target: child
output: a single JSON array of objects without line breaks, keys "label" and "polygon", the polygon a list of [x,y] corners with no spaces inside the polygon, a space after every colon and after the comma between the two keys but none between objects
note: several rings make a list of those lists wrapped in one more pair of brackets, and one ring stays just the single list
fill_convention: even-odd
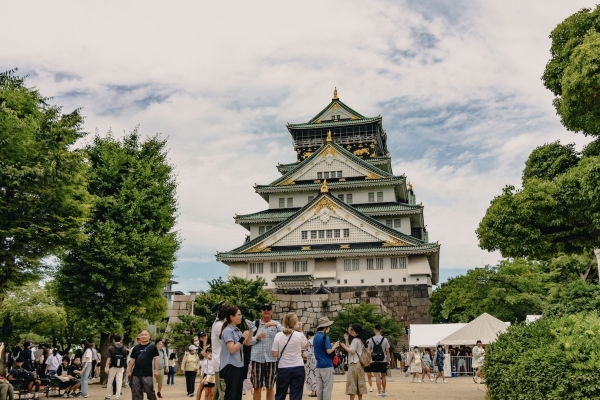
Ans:
[{"label": "child", "polygon": [[212,364],[212,348],[207,348],[205,352],[206,353],[206,357],[201,364],[203,376],[204,389],[205,399],[210,400],[213,396],[213,389],[215,386],[215,373]]},{"label": "child", "polygon": [[243,395],[245,395],[247,390],[251,390],[250,391],[253,396],[254,390],[251,380],[252,367],[252,363],[251,362],[248,366],[248,372],[247,377],[243,382]]}]

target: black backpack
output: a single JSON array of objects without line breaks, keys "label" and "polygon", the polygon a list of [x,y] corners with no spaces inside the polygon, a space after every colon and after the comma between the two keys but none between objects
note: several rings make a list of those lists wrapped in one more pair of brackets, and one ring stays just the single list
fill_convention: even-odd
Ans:
[{"label": "black backpack", "polygon": [[117,347],[115,346],[111,346],[113,347],[113,351],[112,353],[110,366],[113,367],[120,368],[125,366],[125,357],[124,346]]},{"label": "black backpack", "polygon": [[371,340],[373,344],[373,348],[371,356],[373,362],[381,362],[385,360],[385,353],[382,346],[382,342],[386,339],[383,336],[379,343],[375,342],[374,337]]}]

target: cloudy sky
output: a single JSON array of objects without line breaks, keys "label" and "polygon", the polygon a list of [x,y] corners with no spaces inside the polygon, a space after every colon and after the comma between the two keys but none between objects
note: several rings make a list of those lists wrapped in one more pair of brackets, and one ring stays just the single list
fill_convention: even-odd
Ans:
[{"label": "cloudy sky", "polygon": [[361,1],[243,2],[189,1],[111,1],[11,2],[4,4],[1,30],[0,71],[16,67],[29,76],[28,83],[68,111],[82,106],[87,131],[123,133],[139,125],[142,135],[160,132],[169,138],[171,160],[178,168],[180,214],[178,228],[184,240],[175,272],[181,291],[206,289],[206,281],[226,274],[227,267],[214,261],[215,250],[226,251],[241,244],[247,231],[233,222],[233,215],[255,212],[268,206],[253,190],[254,183],[265,184],[277,178],[276,164],[296,161],[286,123],[307,122],[330,101],[335,85],[341,100],[365,116],[382,115],[396,175],[406,173],[424,207],[431,241],[440,240],[442,279],[499,260],[500,255],[479,250],[474,232],[491,199],[508,183],[519,184],[524,161],[534,147],[550,141],[576,142],[579,149],[587,140],[564,130],[551,105],[552,97],[539,80],[549,56],[549,33],[560,21],[583,7],[594,7],[594,2],[571,0],[508,1],[410,0],[389,2]]}]

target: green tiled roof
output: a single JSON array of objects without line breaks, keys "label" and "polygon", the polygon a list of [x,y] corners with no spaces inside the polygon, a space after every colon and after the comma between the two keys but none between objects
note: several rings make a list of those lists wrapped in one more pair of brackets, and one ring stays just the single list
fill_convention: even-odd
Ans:
[{"label": "green tiled roof", "polygon": [[[309,157],[298,163],[286,173],[274,181],[267,185],[258,185],[258,187],[266,187],[275,186],[289,178],[293,173],[308,164],[322,152],[327,146],[331,146],[345,156],[367,170],[384,177],[393,178],[393,175],[374,166],[350,152],[343,147],[332,141],[333,142],[327,142],[321,146]],[[287,185],[283,187],[289,187],[292,185]]]},{"label": "green tiled roof", "polygon": [[359,113],[349,107],[338,98],[335,98],[323,109],[316,115],[310,120],[307,122],[310,124],[316,121],[320,115],[321,115],[330,108],[333,104],[337,104],[348,112],[352,114],[356,117],[360,119],[365,119],[365,117]]},{"label": "green tiled roof", "polygon": [[[331,195],[330,193],[321,193],[320,195],[315,197],[315,199],[297,211],[294,215],[298,214],[311,207],[313,203],[319,201],[322,196],[326,196],[343,209],[353,214],[371,224],[389,235],[400,239],[415,246],[420,246],[428,244],[424,241],[397,231],[364,214]],[[236,253],[240,253],[259,244],[267,237],[283,228],[287,223],[289,218],[279,223],[270,230],[250,241],[226,253],[222,253],[220,254]],[[352,249],[343,249],[347,251]]]},{"label": "green tiled roof", "polygon": [[[391,204],[387,203],[382,205],[372,204],[353,205],[351,206],[362,213],[369,215],[382,215],[399,212],[406,214],[417,214],[421,212],[422,208],[418,205],[412,205],[404,203],[397,203]],[[287,219],[293,216],[298,211],[297,207],[293,209],[268,209],[255,213],[243,215],[239,215],[235,218],[237,223],[260,221],[265,221],[273,222]]]},{"label": "green tiled roof", "polygon": [[312,281],[313,279],[312,275],[286,275],[282,276],[277,276],[271,280],[274,282],[289,282],[304,281],[308,281],[308,280]]},{"label": "green tiled roof", "polygon": [[[378,157],[373,157],[365,159],[361,159],[364,161],[370,164],[375,165],[385,164],[389,163],[390,159],[386,156],[380,156]],[[280,164],[276,167],[280,173],[284,174],[288,172],[292,169],[293,169],[300,164],[296,162],[292,163],[286,164]]]},{"label": "green tiled roof", "polygon": [[339,126],[356,125],[375,122],[379,121],[381,117],[375,117],[373,118],[369,118],[350,120],[332,120],[324,121],[320,123],[312,123],[292,124],[288,125],[288,129],[307,129],[335,127]]},{"label": "green tiled roof", "polygon": [[437,252],[439,246],[435,243],[427,243],[420,246],[382,247],[338,249],[306,250],[276,251],[253,253],[238,253],[233,251],[217,254],[217,261],[230,261],[251,259],[260,258],[270,258],[274,257],[283,258],[298,258],[298,256],[310,256],[327,255],[329,254],[342,256],[346,255],[351,256],[364,253],[393,254],[425,254]]}]

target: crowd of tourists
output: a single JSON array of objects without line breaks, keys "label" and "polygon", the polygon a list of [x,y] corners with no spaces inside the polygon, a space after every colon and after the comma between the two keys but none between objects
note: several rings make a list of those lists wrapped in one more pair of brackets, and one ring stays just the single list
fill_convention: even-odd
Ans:
[{"label": "crowd of tourists", "polygon": [[[136,339],[136,343],[130,350],[122,344],[120,335],[114,335],[114,342],[108,349],[105,365],[107,380],[105,400],[120,400],[122,384],[131,386],[132,400],[143,400],[146,393],[148,400],[160,398],[166,374],[168,385],[174,385],[177,366],[184,372],[187,396],[208,400],[239,400],[249,391],[253,400],[260,400],[264,391],[267,400],[300,400],[305,390],[320,400],[331,400],[335,374],[345,374],[345,393],[353,400],[373,391],[373,377],[377,390],[377,397],[386,397],[386,377],[394,357],[398,362],[398,367],[412,376],[412,382],[447,382],[444,376],[447,353],[451,356],[452,369],[466,370],[465,360],[470,358],[475,382],[480,378],[485,352],[479,340],[473,349],[463,346],[446,350],[440,345],[435,350],[414,348],[392,355],[388,339],[383,335],[381,326],[377,325],[367,334],[359,324],[350,325],[342,340],[332,342],[328,334],[333,322],[326,317],[319,318],[316,332],[303,333],[302,324],[294,312],[286,313],[281,323],[272,319],[272,304],[262,304],[261,318],[254,321],[245,321],[245,331],[241,330],[243,318],[240,308],[219,302],[211,308],[216,317],[209,336],[199,331],[197,341],[189,346],[180,363],[176,353],[167,354],[160,339],[151,344],[149,331],[143,330]],[[39,398],[40,388],[50,380],[56,381],[64,397],[88,397],[89,380],[101,369],[101,359],[93,344],[83,341],[80,349],[68,354],[47,347],[34,352],[29,342],[24,343],[23,349],[16,347],[7,353],[8,379],[0,378],[0,400],[13,400],[15,386],[26,393],[27,398]],[[359,336],[370,336],[365,344]],[[195,383],[201,373],[198,391]],[[0,343],[0,354],[4,345]]]}]

